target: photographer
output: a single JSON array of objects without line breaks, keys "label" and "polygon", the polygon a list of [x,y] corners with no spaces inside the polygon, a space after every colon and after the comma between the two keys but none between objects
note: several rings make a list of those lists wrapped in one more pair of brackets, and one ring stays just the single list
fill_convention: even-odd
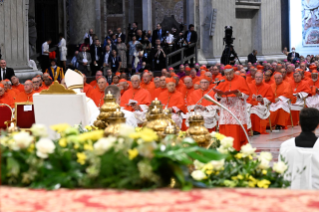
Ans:
[{"label": "photographer", "polygon": [[154,69],[156,70],[160,70],[164,68],[165,68],[165,61],[166,55],[164,51],[160,45],[157,45],[155,51],[152,51],[156,54],[153,55],[153,59]]}]

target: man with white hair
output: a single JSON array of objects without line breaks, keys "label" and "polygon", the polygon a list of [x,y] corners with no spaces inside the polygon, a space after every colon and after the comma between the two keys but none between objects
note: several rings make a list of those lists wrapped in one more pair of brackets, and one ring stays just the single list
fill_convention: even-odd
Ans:
[{"label": "man with white hair", "polygon": [[312,96],[308,97],[306,100],[306,104],[308,108],[312,107],[318,109],[319,109],[319,88],[318,71],[313,69],[311,75],[312,79],[311,83],[309,82],[310,87]]},{"label": "man with white hair", "polygon": [[[234,74],[234,68],[230,65],[226,65],[224,68],[225,82],[221,82],[217,87],[213,89],[216,93],[215,98],[217,99],[221,99],[220,103],[233,112],[246,129],[247,128],[248,118],[246,105],[246,101],[249,97],[250,93],[248,86],[244,78],[240,76]],[[220,115],[219,124],[220,133],[234,138],[234,142],[233,147],[239,151],[243,145],[244,145],[248,142],[246,138],[245,133],[237,122],[227,110],[221,109]]]},{"label": "man with white hair", "polygon": [[138,123],[143,123],[148,109],[148,107],[151,103],[152,98],[150,92],[145,89],[141,88],[140,84],[141,80],[139,75],[133,75],[131,78],[132,87],[126,91],[125,92],[121,98],[121,102],[120,106],[129,111],[134,112],[136,118],[138,118]]}]

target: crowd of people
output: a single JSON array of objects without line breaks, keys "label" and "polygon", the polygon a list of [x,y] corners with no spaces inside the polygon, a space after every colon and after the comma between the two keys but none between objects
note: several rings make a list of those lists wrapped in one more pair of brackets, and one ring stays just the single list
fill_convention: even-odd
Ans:
[{"label": "crowd of people", "polygon": [[[142,72],[146,69],[151,70],[160,70],[166,67],[166,58],[168,54],[183,47],[187,47],[192,44],[197,42],[197,34],[194,30],[194,25],[189,25],[189,30],[179,32],[174,27],[169,30],[163,31],[161,24],[157,24],[156,29],[152,33],[150,30],[144,31],[138,28],[138,23],[134,22],[129,30],[127,35],[123,33],[120,27],[115,30],[108,30],[107,37],[100,39],[91,28],[84,36],[84,41],[76,50],[69,64],[67,64],[67,53],[66,42],[62,34],[59,34],[60,41],[57,45],[59,51],[61,66],[65,72],[67,67],[79,69],[84,74],[88,76],[94,76],[97,71],[101,71],[105,74],[109,67],[113,73],[118,72],[125,72],[130,75],[138,72]],[[42,46],[41,67],[43,72],[50,68],[50,60],[56,60],[55,55],[50,55],[49,46],[53,40],[47,39]],[[191,46],[187,51],[187,55],[194,54]],[[170,60],[172,61],[179,60],[178,55]]]},{"label": "crowd of people", "polygon": [[[218,129],[222,133],[235,138],[234,147],[238,149],[247,142],[243,131],[238,123],[226,110],[222,109],[204,97],[206,95],[225,106],[234,113],[247,130],[251,129],[254,135],[267,133],[266,128],[281,130],[290,125],[299,125],[299,112],[304,108],[309,107],[319,109],[319,90],[318,71],[319,67],[318,58],[314,57],[313,61],[309,63],[304,59],[295,60],[293,56],[284,61],[264,62],[257,61],[254,65],[250,62],[245,65],[225,65],[217,63],[209,67],[197,63],[192,67],[188,64],[180,65],[178,71],[171,67],[169,69],[163,68],[160,76],[154,77],[153,72],[145,68],[135,72],[130,76],[125,72],[118,69],[113,69],[112,65],[106,66],[105,71],[97,70],[93,82],[86,83],[86,74],[83,74],[83,91],[87,97],[93,100],[97,108],[102,107],[106,89],[110,86],[116,87],[121,98],[119,103],[124,110],[132,112],[135,116],[137,125],[142,124],[145,119],[148,107],[153,100],[158,99],[172,113],[172,117],[176,124],[183,130],[188,129],[188,118],[194,113],[203,114],[205,125],[210,131]],[[5,60],[1,60],[0,103],[5,103],[13,107],[15,102],[32,102],[32,95],[44,89],[48,89],[53,81],[58,81],[65,86],[63,70],[47,69],[43,76],[38,75],[31,80],[27,80],[24,85],[20,84],[12,69],[7,68]],[[51,63],[51,68],[56,66],[54,59]],[[87,48],[82,45],[82,50]],[[107,44],[106,49],[111,48]],[[114,51],[114,56],[118,55]]]}]

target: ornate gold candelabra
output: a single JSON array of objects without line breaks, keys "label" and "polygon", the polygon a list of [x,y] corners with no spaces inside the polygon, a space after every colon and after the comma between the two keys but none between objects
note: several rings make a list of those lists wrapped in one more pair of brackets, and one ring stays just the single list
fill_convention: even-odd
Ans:
[{"label": "ornate gold candelabra", "polygon": [[112,135],[115,135],[119,133],[122,124],[125,124],[126,120],[124,117],[124,113],[118,109],[116,109],[116,111],[111,114],[108,118],[107,120],[108,122],[108,127],[105,129],[104,134],[105,137]]},{"label": "ornate gold candelabra", "polygon": [[202,115],[198,114],[195,114],[189,117],[189,128],[186,132],[187,136],[192,137],[199,146],[203,147],[207,147],[210,143],[212,138],[207,128],[205,128],[204,123],[204,119]]},{"label": "ornate gold candelabra", "polygon": [[112,114],[114,112],[118,109],[120,109],[120,106],[117,104],[115,99],[113,95],[109,92],[109,93],[105,95],[104,99],[104,103],[100,109],[101,111],[97,119],[94,123],[94,127],[95,126],[100,129],[104,129],[108,126],[109,122],[108,120],[109,118]]},{"label": "ornate gold candelabra", "polygon": [[[143,124],[143,127],[145,127],[149,128],[153,130],[157,133],[159,137],[164,138],[168,133],[169,131],[169,134],[176,134],[179,132],[179,128],[176,126],[175,122],[171,119],[171,115],[170,111],[166,109],[164,111],[162,105],[160,101],[156,98],[151,104],[149,107],[146,117],[147,121]],[[171,129],[173,128],[167,128],[170,125],[174,126],[174,130]],[[165,133],[166,128],[167,129],[167,130]]]}]

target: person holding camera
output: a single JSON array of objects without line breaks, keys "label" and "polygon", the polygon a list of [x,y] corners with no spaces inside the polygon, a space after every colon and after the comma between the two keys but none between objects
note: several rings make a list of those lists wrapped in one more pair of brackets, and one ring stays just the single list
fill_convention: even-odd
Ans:
[{"label": "person holding camera", "polygon": [[156,47],[156,51],[154,51],[155,53],[153,56],[154,69],[156,70],[160,70],[164,68],[165,68],[165,61],[166,55],[164,51],[160,45],[157,45]]}]

